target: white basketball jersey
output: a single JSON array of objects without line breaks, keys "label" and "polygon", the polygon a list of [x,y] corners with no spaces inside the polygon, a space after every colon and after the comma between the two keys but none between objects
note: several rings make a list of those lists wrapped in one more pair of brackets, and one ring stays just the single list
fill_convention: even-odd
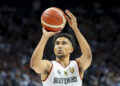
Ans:
[{"label": "white basketball jersey", "polygon": [[43,85],[44,86],[82,86],[82,81],[80,77],[78,64],[77,63],[76,61],[70,61],[69,65],[67,67],[63,67],[60,63],[56,61],[52,61],[52,67],[50,73],[48,75],[47,79],[44,81],[42,81]]}]

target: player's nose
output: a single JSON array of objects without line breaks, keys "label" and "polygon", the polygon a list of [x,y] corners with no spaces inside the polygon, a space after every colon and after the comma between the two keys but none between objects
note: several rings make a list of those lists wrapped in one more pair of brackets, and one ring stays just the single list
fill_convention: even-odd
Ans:
[{"label": "player's nose", "polygon": [[58,50],[61,50],[62,49],[62,45],[58,45]]},{"label": "player's nose", "polygon": [[62,46],[58,46],[58,49],[62,49]]}]

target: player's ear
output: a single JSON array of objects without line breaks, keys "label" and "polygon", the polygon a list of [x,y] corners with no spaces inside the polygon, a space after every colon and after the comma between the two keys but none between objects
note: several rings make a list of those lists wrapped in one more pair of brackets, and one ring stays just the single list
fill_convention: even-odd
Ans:
[{"label": "player's ear", "polygon": [[72,53],[74,49],[73,50],[73,46],[72,48],[71,46],[70,53]]}]

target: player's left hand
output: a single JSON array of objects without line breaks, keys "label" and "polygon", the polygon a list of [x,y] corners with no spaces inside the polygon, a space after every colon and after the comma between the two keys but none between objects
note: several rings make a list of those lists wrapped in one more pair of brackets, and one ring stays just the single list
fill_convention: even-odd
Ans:
[{"label": "player's left hand", "polygon": [[67,15],[66,14],[66,19],[68,22],[70,26],[73,30],[77,28],[77,20],[75,16],[68,10],[65,11]]},{"label": "player's left hand", "polygon": [[50,32],[43,28],[43,36],[50,38],[52,36],[56,34],[62,32],[60,31],[54,32]]}]

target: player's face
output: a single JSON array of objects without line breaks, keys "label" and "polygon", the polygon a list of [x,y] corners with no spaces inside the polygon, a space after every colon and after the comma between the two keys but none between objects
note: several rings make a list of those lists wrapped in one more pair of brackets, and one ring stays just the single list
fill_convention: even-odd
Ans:
[{"label": "player's face", "polygon": [[54,50],[56,57],[60,58],[61,57],[65,57],[71,53],[72,53],[73,49],[72,44],[69,39],[68,39],[64,37],[60,37],[56,39],[54,47]]}]

